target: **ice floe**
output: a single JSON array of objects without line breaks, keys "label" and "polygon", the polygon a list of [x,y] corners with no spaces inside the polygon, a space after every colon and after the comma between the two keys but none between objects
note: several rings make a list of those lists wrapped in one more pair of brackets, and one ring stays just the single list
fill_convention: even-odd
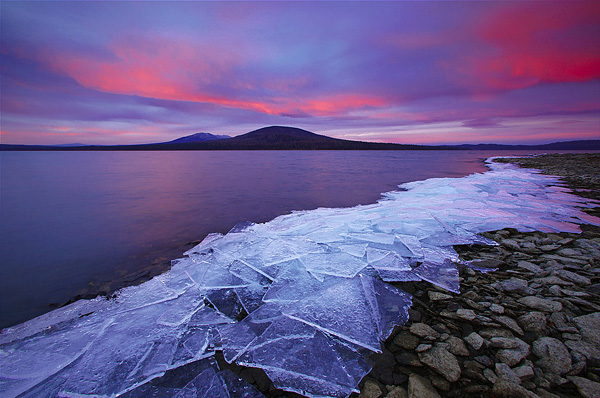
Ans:
[{"label": "ice floe", "polygon": [[[433,179],[403,184],[402,190],[386,193],[377,204],[340,209],[325,208],[295,212],[262,224],[242,223],[225,235],[213,234],[173,263],[170,271],[138,286],[122,289],[114,299],[83,300],[3,331],[0,335],[0,392],[3,397],[63,396],[258,397],[261,393],[229,371],[220,368],[214,354],[219,350],[227,362],[262,369],[277,388],[313,397],[345,397],[355,391],[361,379],[370,371],[369,355],[381,351],[381,343],[390,336],[395,326],[407,322],[411,296],[387,282],[424,280],[450,291],[460,292],[455,245],[472,244],[495,245],[477,233],[511,227],[522,231],[577,232],[581,223],[600,225],[600,220],[581,212],[581,208],[599,205],[570,194],[555,178],[504,164],[491,163],[489,172],[458,178]],[[182,368],[174,377],[168,370]]]}]

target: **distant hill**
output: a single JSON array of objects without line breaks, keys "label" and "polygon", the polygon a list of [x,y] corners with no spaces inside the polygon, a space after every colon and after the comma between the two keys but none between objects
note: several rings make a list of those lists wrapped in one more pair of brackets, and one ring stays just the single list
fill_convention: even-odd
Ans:
[{"label": "distant hill", "polygon": [[439,146],[412,145],[355,141],[339,139],[317,134],[299,128],[283,126],[269,126],[234,137],[222,136],[205,133],[199,133],[177,139],[169,142],[152,144],[134,145],[64,147],[56,146],[0,145],[0,150],[51,150],[60,151],[75,150],[79,151],[150,150],[520,150],[600,150],[600,140],[574,141],[537,145],[467,144],[463,145]]},{"label": "distant hill", "polygon": [[215,140],[227,139],[232,137],[228,135],[217,135],[206,133],[200,132],[202,133],[197,133],[187,136],[182,137],[171,141],[165,142],[165,144],[174,143],[182,143],[199,142]]},{"label": "distant hill", "polygon": [[600,140],[578,140],[576,141],[572,141],[558,142],[546,144],[534,145],[515,145],[493,144],[467,144],[452,146],[457,149],[478,150],[554,150],[600,150]]}]

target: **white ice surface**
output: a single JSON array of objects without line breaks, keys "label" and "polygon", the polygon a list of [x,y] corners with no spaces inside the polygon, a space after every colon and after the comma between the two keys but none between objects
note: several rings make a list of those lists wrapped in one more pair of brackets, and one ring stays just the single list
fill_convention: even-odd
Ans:
[{"label": "white ice surface", "polygon": [[[582,212],[580,208],[599,205],[573,195],[557,184],[559,179],[509,165],[492,163],[489,172],[458,178],[441,178],[402,184],[403,190],[386,193],[378,203],[354,208],[299,211],[262,224],[241,224],[225,235],[212,234],[174,263],[170,271],[141,285],[122,289],[115,300],[97,299],[77,302],[1,332],[0,336],[0,392],[2,397],[27,396],[114,396],[143,390],[151,381],[172,369],[213,356],[215,350],[222,350],[226,361],[263,369],[278,388],[310,396],[345,397],[352,393],[369,368],[368,358],[392,332],[394,326],[407,322],[411,296],[384,282],[422,280],[459,293],[456,244],[496,244],[476,233],[510,227],[523,231],[578,232],[580,223],[600,225],[600,220]],[[231,373],[220,371],[213,362],[182,388],[161,390],[161,396],[260,396]]]}]

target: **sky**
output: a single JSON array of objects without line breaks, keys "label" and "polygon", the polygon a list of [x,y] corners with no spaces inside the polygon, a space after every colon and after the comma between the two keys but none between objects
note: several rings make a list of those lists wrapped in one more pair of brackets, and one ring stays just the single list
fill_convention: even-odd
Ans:
[{"label": "sky", "polygon": [[600,139],[600,1],[386,1],[255,2],[217,1],[12,2],[1,1],[1,105],[0,142],[7,144],[130,144],[162,142],[199,132],[236,136],[269,125],[295,126],[320,134],[352,140],[414,144],[505,143],[532,144],[585,139]]}]

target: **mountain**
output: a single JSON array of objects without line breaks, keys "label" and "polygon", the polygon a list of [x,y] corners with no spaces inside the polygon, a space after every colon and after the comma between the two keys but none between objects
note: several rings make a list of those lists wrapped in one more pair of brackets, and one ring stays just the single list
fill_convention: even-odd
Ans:
[{"label": "mountain", "polygon": [[165,144],[178,143],[182,143],[199,142],[231,138],[231,136],[225,135],[217,135],[206,133],[200,132],[202,133],[197,133],[187,136],[181,137],[177,139],[163,143]]},{"label": "mountain", "polygon": [[205,133],[199,133],[177,139],[169,142],[152,144],[134,145],[64,147],[58,146],[0,145],[0,150],[49,150],[60,151],[75,150],[79,151],[122,150],[600,150],[600,140],[588,140],[561,142],[539,145],[466,144],[462,145],[431,146],[365,142],[339,139],[317,134],[299,128],[283,126],[270,126],[262,128],[234,137],[222,136]]}]

